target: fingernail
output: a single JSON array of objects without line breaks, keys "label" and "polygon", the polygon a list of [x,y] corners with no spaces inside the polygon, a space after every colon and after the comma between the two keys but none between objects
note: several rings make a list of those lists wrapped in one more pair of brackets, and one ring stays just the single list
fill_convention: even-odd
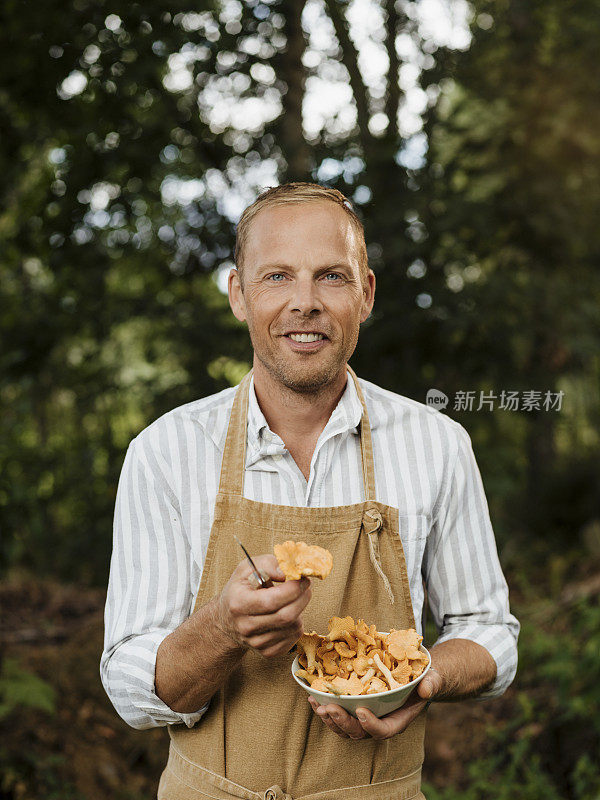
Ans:
[{"label": "fingernail", "polygon": [[366,716],[364,712],[358,711],[356,712],[357,716],[360,721],[366,721]]}]

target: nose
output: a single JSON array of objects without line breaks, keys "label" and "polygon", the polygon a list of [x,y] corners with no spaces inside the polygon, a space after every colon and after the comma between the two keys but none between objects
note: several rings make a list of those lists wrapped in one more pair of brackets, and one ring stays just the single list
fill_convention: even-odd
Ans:
[{"label": "nose", "polygon": [[323,304],[320,298],[319,289],[311,275],[300,275],[294,281],[292,293],[290,299],[290,310],[298,312],[304,315],[308,315],[314,312],[318,312],[323,310]]}]

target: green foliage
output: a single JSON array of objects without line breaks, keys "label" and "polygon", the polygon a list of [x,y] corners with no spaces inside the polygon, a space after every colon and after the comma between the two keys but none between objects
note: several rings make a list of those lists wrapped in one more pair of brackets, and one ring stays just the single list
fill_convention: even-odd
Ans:
[{"label": "green foliage", "polygon": [[497,800],[563,800],[540,767],[539,758],[532,758],[523,745],[509,747],[507,757],[500,756],[478,759],[466,767],[466,788],[459,790],[451,786],[439,790],[424,782],[423,791],[428,800],[483,800],[487,800],[492,797]]},{"label": "green foliage", "polygon": [[[362,377],[422,402],[430,386],[446,391],[561,390],[566,394],[561,412],[448,412],[471,433],[502,555],[521,591],[523,628],[516,702],[504,730],[489,733],[494,750],[469,766],[467,786],[427,789],[429,800],[496,798],[598,800],[599,619],[597,603],[586,599],[552,609],[571,566],[595,548],[591,535],[599,524],[600,384],[600,62],[597,57],[600,22],[596,0],[576,4],[555,0],[472,0],[471,46],[459,52],[422,38],[412,3],[386,3],[388,63],[397,63],[396,34],[413,44],[421,87],[430,99],[422,125],[427,147],[422,166],[406,167],[407,140],[396,125],[400,94],[395,75],[374,87],[362,80],[342,1],[323,3],[341,45],[319,55],[326,71],[348,75],[358,117],[354,130],[334,122],[308,141],[301,124],[306,79],[318,77],[298,20],[304,3],[177,0],[169,6],[78,0],[37,4],[35,14],[11,0],[0,9],[0,518],[0,572],[15,567],[90,584],[106,585],[115,494],[125,448],[142,427],[173,407],[238,382],[253,358],[245,329],[232,316],[214,278],[233,263],[234,219],[262,188],[257,169],[268,163],[277,179],[317,179],[353,197],[365,225],[370,263],[377,275],[376,309],[364,326],[352,365]],[[0,718],[26,704],[52,714],[55,702],[51,689],[7,658],[0,681]],[[58,787],[60,763],[23,758],[21,773],[7,771],[3,791],[12,791],[21,775],[43,775],[43,796],[68,796],[69,786]],[[225,111],[257,96],[269,100],[276,116],[262,125],[237,128]],[[390,123],[380,135],[369,132],[370,117],[384,108]],[[326,181],[320,178],[325,163],[335,167]],[[179,63],[184,81],[173,80]]]},{"label": "green foliage", "polygon": [[[222,12],[220,0],[179,0],[167,10],[118,2],[58,4],[53,0],[31,18],[9,2],[0,11],[0,124],[2,128],[0,204],[0,521],[3,531],[0,570],[13,566],[103,585],[108,567],[114,498],[124,450],[139,430],[168,409],[228,386],[251,361],[250,342],[215,283],[215,271],[232,263],[235,216],[260,188],[252,176],[260,164],[276,164],[278,178],[319,179],[323,163],[339,165],[326,182],[353,197],[364,222],[378,289],[373,316],[365,323],[352,364],[366,379],[422,401],[432,385],[452,396],[458,390],[565,390],[562,412],[452,412],[472,435],[502,551],[513,540],[529,543],[531,532],[553,538],[557,545],[600,517],[594,474],[599,451],[598,343],[600,296],[598,213],[600,207],[597,22],[594,5],[530,0],[523,6],[474,2],[469,49],[457,52],[422,40],[412,12],[390,20],[427,53],[419,83],[437,99],[423,115],[428,148],[422,168],[403,166],[405,141],[393,123],[378,137],[368,131],[369,108],[398,101],[392,85],[372,91],[357,72],[352,41],[344,38],[344,3],[325,3],[343,47],[322,57],[350,74],[360,123],[353,131],[325,130],[307,143],[301,124],[302,87],[313,72],[301,59],[306,44],[294,26],[300,4],[247,2]],[[211,102],[223,110],[259,96],[282,105],[280,115],[253,130],[214,120]],[[172,76],[178,63],[185,79],[179,86]]]},{"label": "green foliage", "polygon": [[552,686],[554,690],[552,700],[545,708],[541,719],[560,723],[578,725],[584,724],[589,736],[595,735],[600,742],[600,718],[597,712],[600,705],[600,606],[583,599],[573,605],[572,609],[550,627],[540,625],[534,620],[525,620],[522,629],[523,644],[521,652],[521,670]]},{"label": "green foliage", "polygon": [[[112,511],[119,472],[127,445],[140,429],[172,407],[224,387],[226,381],[209,376],[208,365],[221,355],[248,360],[248,341],[239,325],[231,323],[226,300],[213,281],[212,267],[231,256],[233,223],[216,209],[217,197],[206,188],[188,203],[164,194],[176,180],[195,180],[226,162],[235,152],[192,111],[199,89],[183,94],[165,88],[170,54],[195,44],[201,49],[193,67],[200,77],[216,70],[219,48],[233,42],[223,27],[219,45],[207,43],[203,29],[186,30],[186,12],[211,14],[212,4],[181,1],[164,10],[117,2],[108,9],[101,3],[44,4],[33,20],[18,4],[3,4],[0,21],[0,126],[3,130],[0,151],[0,338],[0,523],[4,533],[0,550],[0,568],[19,565],[40,573],[105,584],[111,543]],[[67,90],[74,74],[83,91]]]},{"label": "green foliage", "polygon": [[471,433],[490,492],[501,543],[517,535],[525,545],[533,534],[553,538],[556,545],[574,537],[589,520],[600,517],[594,462],[598,457],[598,366],[594,341],[600,320],[599,230],[595,221],[600,207],[599,71],[592,44],[600,33],[595,3],[583,3],[575,8],[561,2],[492,3],[478,0],[472,4],[471,45],[466,52],[439,51],[429,74],[430,86],[440,89],[438,101],[427,116],[428,163],[421,173],[420,213],[428,235],[421,249],[426,271],[418,282],[434,299],[426,315],[437,330],[431,373],[437,386],[451,395],[458,389],[565,391],[561,413],[502,412],[456,415]]},{"label": "green foliage", "polygon": [[48,683],[32,673],[22,670],[18,660],[13,658],[5,658],[2,662],[2,670],[0,674],[0,720],[9,716],[13,711],[23,707],[27,707],[54,714],[56,709],[56,703],[55,690]]},{"label": "green foliage", "polygon": [[600,785],[600,723],[598,715],[600,704],[600,604],[583,599],[566,606],[543,601],[516,610],[521,622],[519,669],[515,684],[517,690],[511,712],[504,725],[491,728],[487,732],[489,753],[467,765],[463,787],[425,785],[424,792],[429,800],[486,800],[490,797],[500,800],[598,800]]},{"label": "green foliage", "polygon": [[11,798],[24,798],[33,796],[27,791],[35,791],[35,797],[41,800],[87,800],[86,796],[79,792],[70,780],[66,782],[61,772],[67,759],[63,755],[54,754],[39,755],[34,751],[23,752],[16,757],[13,753],[9,756],[4,749],[0,747],[0,789],[2,797]]},{"label": "green foliage", "polygon": [[585,753],[578,758],[572,773],[572,783],[575,796],[581,800],[597,800],[600,795],[600,771],[598,768],[598,760]]}]

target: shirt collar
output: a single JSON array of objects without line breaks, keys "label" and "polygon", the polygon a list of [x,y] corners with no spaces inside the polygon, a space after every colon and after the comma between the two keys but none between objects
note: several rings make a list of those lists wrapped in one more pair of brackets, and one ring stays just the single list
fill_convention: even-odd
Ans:
[{"label": "shirt collar", "polygon": [[[247,450],[246,467],[250,466],[264,456],[282,452],[285,448],[279,436],[270,431],[268,424],[259,405],[254,388],[254,377],[252,376],[249,389]],[[318,445],[328,438],[346,432],[357,434],[359,425],[362,415],[362,405],[358,396],[355,384],[348,372],[346,387],[339,401],[319,438]]]}]

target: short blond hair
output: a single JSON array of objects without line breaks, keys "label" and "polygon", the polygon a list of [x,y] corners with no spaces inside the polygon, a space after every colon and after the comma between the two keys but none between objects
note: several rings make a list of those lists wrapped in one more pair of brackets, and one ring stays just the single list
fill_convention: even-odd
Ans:
[{"label": "short blond hair", "polygon": [[302,203],[327,200],[334,202],[343,208],[355,233],[358,260],[363,284],[365,284],[369,267],[363,224],[355,212],[350,201],[338,190],[307,182],[290,182],[264,190],[253,203],[244,210],[237,226],[234,259],[243,286],[242,276],[244,255],[248,240],[252,221],[260,211],[266,208],[289,203]]}]

